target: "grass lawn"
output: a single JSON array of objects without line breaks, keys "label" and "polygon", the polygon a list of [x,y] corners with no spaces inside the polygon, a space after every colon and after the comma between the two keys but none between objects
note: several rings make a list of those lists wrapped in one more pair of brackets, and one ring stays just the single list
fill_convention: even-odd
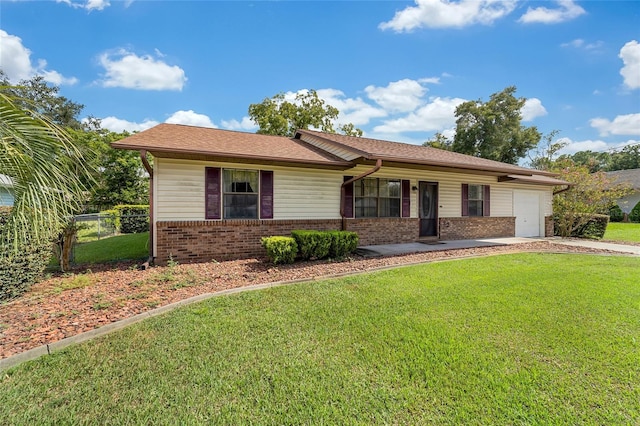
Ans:
[{"label": "grass lawn", "polygon": [[[148,244],[149,232],[135,234],[125,234],[84,243],[77,244],[75,248],[75,264],[79,265],[95,263],[102,263],[113,262],[123,260],[129,260],[144,259],[148,258],[149,252]],[[50,269],[58,266],[58,262],[54,255],[49,264]]]},{"label": "grass lawn", "polygon": [[622,241],[640,242],[640,223],[632,223],[610,222],[607,227],[604,237],[605,240]]},{"label": "grass lawn", "polygon": [[294,285],[215,298],[152,319],[100,339],[22,365],[0,374],[0,417],[9,424],[183,424],[202,423],[247,424],[640,424],[640,259],[625,257],[543,254],[516,254],[421,265],[338,279]]}]

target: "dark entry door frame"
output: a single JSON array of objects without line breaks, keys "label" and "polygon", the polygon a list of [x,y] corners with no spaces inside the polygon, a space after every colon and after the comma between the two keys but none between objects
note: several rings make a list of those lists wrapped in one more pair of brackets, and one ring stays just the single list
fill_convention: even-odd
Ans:
[{"label": "dark entry door frame", "polygon": [[419,210],[420,227],[419,236],[422,237],[438,237],[438,182],[419,181],[418,186]]}]

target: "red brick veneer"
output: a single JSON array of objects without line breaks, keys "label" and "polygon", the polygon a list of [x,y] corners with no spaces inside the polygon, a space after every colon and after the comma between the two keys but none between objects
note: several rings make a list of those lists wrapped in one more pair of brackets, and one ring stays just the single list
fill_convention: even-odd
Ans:
[{"label": "red brick veneer", "polygon": [[[289,235],[292,230],[300,229],[319,230],[340,230],[343,222],[337,218],[333,220],[232,220],[190,221],[161,221],[156,223],[157,235],[157,243],[156,263],[165,265],[169,257],[181,263],[236,259],[265,256],[265,252],[260,243],[261,237],[277,235]],[[375,219],[347,219],[347,230],[357,232],[359,236],[361,245],[401,243],[415,241],[418,237],[418,219],[400,218],[377,218]]]},{"label": "red brick veneer", "polygon": [[449,217],[449,218],[439,218],[439,231],[441,240],[454,240],[497,237],[511,237],[515,236],[515,217]]},{"label": "red brick veneer", "polygon": [[554,224],[553,217],[551,216],[546,216],[545,219],[545,237],[550,237],[554,236]]}]

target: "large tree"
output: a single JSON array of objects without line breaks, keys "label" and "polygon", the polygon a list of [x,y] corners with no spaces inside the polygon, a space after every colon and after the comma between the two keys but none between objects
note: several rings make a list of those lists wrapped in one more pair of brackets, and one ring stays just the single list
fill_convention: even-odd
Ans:
[{"label": "large tree", "polygon": [[1,91],[12,98],[15,105],[25,110],[32,110],[36,112],[41,116],[45,116],[54,123],[60,126],[67,128],[79,129],[83,127],[78,117],[84,106],[70,100],[63,96],[59,95],[59,87],[47,83],[42,76],[35,76],[29,79],[22,80],[16,85],[12,85],[4,72],[0,68],[0,81]]},{"label": "large tree", "polygon": [[90,193],[88,203],[94,206],[106,207],[121,204],[148,204],[149,200],[148,185],[148,178],[137,151],[114,149],[109,144],[129,136],[128,132],[117,133],[97,128],[92,130],[72,131],[72,136],[82,148],[93,153],[95,168],[94,182],[90,186]]},{"label": "large tree", "polygon": [[481,100],[464,102],[456,108],[456,133],[451,147],[453,151],[461,153],[507,163],[515,164],[540,142],[541,135],[535,126],[526,127],[521,124],[522,118],[521,110],[526,102],[526,98],[516,98],[514,94],[516,90],[516,86],[510,86],[500,92],[492,94],[489,101],[485,102]]},{"label": "large tree", "polygon": [[[334,123],[339,114],[339,109],[327,104],[320,98],[315,90],[310,90],[297,93],[293,102],[286,99],[284,94],[280,93],[270,98],[266,98],[260,103],[250,105],[248,110],[250,118],[259,126],[257,133],[271,135],[294,136],[296,129],[316,128],[329,133],[335,133]],[[338,127],[338,130],[345,134],[355,136],[362,136],[362,130],[355,128],[353,124],[349,123]]]}]

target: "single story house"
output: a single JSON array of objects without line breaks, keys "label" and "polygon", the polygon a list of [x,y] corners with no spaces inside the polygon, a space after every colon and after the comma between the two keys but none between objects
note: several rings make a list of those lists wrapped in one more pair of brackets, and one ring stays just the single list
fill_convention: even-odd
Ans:
[{"label": "single story house", "polygon": [[0,174],[0,206],[13,206],[14,202],[13,182],[8,176]]},{"label": "single story house", "polygon": [[[299,129],[293,138],[171,124],[161,124],[113,143],[113,148],[138,150],[151,178],[151,255],[157,263],[163,264],[170,258],[180,262],[234,259],[265,255],[259,239],[264,236],[287,235],[294,229],[334,230],[343,229],[358,232],[361,245],[400,243],[421,240],[446,240],[520,236],[525,237],[549,236],[553,234],[552,213],[553,186],[568,184],[550,173],[423,146]],[[147,160],[147,153],[153,154],[153,167]]]},{"label": "single story house", "polygon": [[626,196],[616,202],[627,219],[632,210],[640,201],[640,169],[631,169],[629,170],[623,170],[608,172],[606,172],[607,177],[613,180],[616,184],[620,183],[629,185],[632,191]]}]

